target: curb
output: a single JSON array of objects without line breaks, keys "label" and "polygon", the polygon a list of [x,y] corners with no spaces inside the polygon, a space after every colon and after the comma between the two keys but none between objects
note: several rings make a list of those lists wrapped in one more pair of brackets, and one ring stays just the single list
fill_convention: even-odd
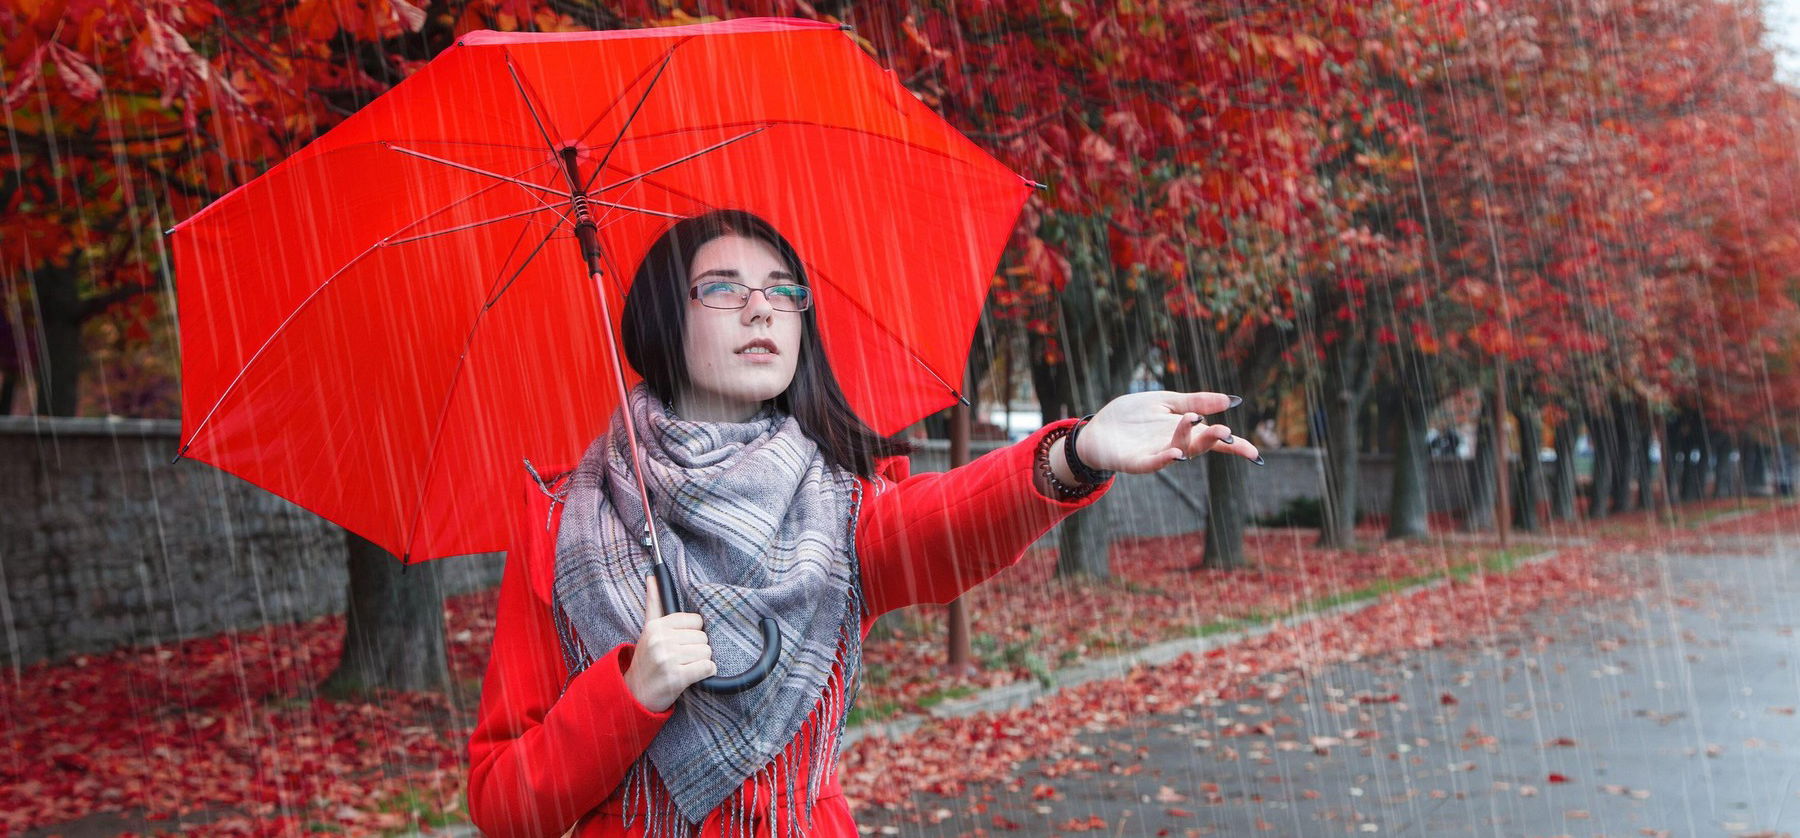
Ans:
[{"label": "curb", "polygon": [[[1293,627],[1315,621],[1355,613],[1393,597],[1407,596],[1446,585],[1451,579],[1446,576],[1372,597],[1299,614],[1293,614],[1248,628],[1201,637],[1179,638],[1052,672],[1049,687],[1033,680],[992,688],[968,697],[941,702],[924,714],[913,714],[879,722],[870,722],[845,729],[840,740],[844,748],[868,736],[884,736],[891,739],[910,734],[929,721],[1024,708],[1064,688],[1099,680],[1120,679],[1136,667],[1164,665],[1186,654],[1201,654],[1262,636],[1279,625]],[[1522,557],[1504,572],[1509,572],[1554,558],[1562,547],[1544,550]]]}]

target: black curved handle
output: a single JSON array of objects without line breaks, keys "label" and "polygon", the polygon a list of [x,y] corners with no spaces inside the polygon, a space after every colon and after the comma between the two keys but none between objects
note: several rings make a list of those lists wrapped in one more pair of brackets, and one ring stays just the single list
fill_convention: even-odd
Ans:
[{"label": "black curved handle", "polygon": [[[771,616],[763,616],[758,623],[763,636],[763,647],[759,658],[745,672],[735,675],[715,675],[697,682],[694,686],[717,694],[732,694],[752,688],[762,681],[771,671],[779,655],[781,640],[779,626]],[[683,610],[669,570],[662,561],[654,561],[652,567],[658,582],[659,597],[665,614],[677,613]]]}]

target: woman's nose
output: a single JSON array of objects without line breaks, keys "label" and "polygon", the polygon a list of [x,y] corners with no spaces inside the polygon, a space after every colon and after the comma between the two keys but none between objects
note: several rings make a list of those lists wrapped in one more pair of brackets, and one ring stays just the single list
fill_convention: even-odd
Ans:
[{"label": "woman's nose", "polygon": [[775,310],[769,300],[765,289],[754,288],[749,291],[749,296],[743,309],[746,322],[753,322],[759,317],[766,321],[771,320]]}]

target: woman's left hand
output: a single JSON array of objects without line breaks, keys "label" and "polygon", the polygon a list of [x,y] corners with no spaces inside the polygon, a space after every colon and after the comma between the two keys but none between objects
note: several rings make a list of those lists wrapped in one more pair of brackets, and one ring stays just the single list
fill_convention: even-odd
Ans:
[{"label": "woman's left hand", "polygon": [[1261,465],[1262,459],[1256,447],[1223,424],[1206,424],[1204,416],[1221,413],[1241,402],[1237,397],[1207,392],[1183,393],[1168,391],[1151,391],[1127,394],[1109,401],[1082,429],[1077,439],[1079,459],[1093,469],[1131,473],[1148,473],[1208,451],[1236,454]]}]

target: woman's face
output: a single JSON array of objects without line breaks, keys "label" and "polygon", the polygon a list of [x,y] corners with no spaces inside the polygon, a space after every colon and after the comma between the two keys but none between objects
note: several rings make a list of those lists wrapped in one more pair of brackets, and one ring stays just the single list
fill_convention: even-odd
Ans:
[{"label": "woman's face", "polygon": [[[733,310],[708,307],[688,294],[684,338],[689,387],[677,395],[675,409],[682,418],[692,421],[741,421],[755,414],[762,402],[783,394],[794,377],[803,325],[803,312],[778,310],[764,293],[752,292],[745,307]],[[710,240],[698,249],[689,267],[688,286],[704,289],[712,282],[734,282],[755,289],[798,282],[773,248],[759,239],[728,235]]]}]

